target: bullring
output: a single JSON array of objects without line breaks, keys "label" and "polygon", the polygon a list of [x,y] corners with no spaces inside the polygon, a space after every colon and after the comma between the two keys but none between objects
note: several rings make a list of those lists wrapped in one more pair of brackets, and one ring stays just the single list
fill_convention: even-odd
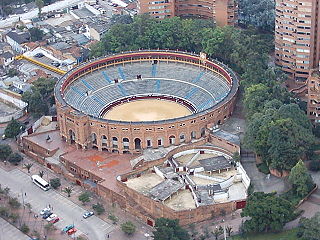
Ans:
[{"label": "bullring", "polygon": [[[57,107],[57,113],[61,136],[69,143],[75,143],[77,147],[85,149],[94,148],[103,151],[123,153],[140,153],[142,149],[164,147],[188,142],[205,136],[207,129],[223,123],[232,113],[238,86],[238,80],[232,70],[218,61],[207,59],[204,54],[200,55],[176,51],[154,50],[145,51],[127,52],[115,55],[111,55],[82,64],[70,71],[58,81],[55,90],[55,95]],[[108,114],[120,106],[140,100],[146,108],[148,112],[154,110],[150,101],[158,101],[159,105],[164,104],[164,110],[169,109],[165,105],[170,102],[189,110],[181,116],[173,117],[163,117],[159,120],[147,119],[142,118],[137,121],[126,120],[126,114],[116,120],[108,119]]]}]

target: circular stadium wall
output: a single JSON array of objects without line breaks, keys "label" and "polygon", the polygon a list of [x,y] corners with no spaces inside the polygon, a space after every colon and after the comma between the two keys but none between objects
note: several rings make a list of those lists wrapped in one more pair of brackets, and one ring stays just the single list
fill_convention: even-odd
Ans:
[{"label": "circular stadium wall", "polygon": [[61,136],[69,143],[74,144],[79,148],[94,148],[104,151],[123,153],[139,153],[142,149],[164,147],[190,142],[194,139],[205,137],[208,129],[215,125],[222,124],[232,113],[239,84],[236,76],[231,69],[218,61],[207,59],[204,54],[199,55],[183,52],[162,50],[128,52],[107,56],[87,62],[78,66],[63,76],[58,82],[55,88],[55,96],[57,108],[57,113]]}]

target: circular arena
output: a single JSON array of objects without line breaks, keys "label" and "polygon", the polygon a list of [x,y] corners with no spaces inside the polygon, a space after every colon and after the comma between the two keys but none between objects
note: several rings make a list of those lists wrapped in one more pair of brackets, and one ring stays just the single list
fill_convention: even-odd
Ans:
[{"label": "circular arena", "polygon": [[139,153],[142,149],[151,148],[166,147],[192,141],[206,136],[206,132],[215,125],[222,124],[232,113],[238,86],[238,79],[232,70],[218,61],[207,59],[205,54],[197,55],[183,52],[160,50],[150,50],[146,51],[128,52],[115,55],[111,55],[82,64],[70,71],[59,80],[55,88],[55,95],[61,136],[70,143],[76,144],[80,148],[94,148],[104,151],[123,153]]}]

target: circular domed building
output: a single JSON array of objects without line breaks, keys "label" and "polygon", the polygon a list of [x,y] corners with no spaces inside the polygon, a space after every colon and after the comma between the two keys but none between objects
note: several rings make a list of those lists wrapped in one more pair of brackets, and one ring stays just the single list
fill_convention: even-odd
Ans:
[{"label": "circular domed building", "polygon": [[143,149],[165,147],[187,143],[205,136],[208,129],[223,123],[232,113],[239,84],[237,77],[230,68],[217,61],[207,59],[204,54],[198,55],[183,52],[160,50],[146,50],[111,55],[82,64],[65,74],[58,82],[55,88],[55,95],[57,107],[57,114],[61,136],[69,143],[76,144],[78,148],[95,148],[102,151],[125,153],[139,153]]}]

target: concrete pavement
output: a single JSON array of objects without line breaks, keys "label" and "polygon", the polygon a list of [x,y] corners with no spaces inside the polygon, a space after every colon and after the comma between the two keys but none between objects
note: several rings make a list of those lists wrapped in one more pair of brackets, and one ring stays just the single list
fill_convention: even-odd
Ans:
[{"label": "concrete pavement", "polygon": [[9,172],[7,172],[0,167],[0,182],[4,185],[10,187],[10,194],[16,196],[21,202],[30,203],[34,212],[40,212],[42,209],[50,204],[54,212],[62,219],[54,225],[59,229],[61,229],[66,226],[73,223],[78,230],[76,236],[83,234],[87,235],[90,240],[105,240],[107,234],[111,232],[115,227],[111,224],[106,222],[95,216],[93,216],[87,219],[83,219],[82,215],[86,210],[61,195],[53,190],[45,192],[35,185],[32,182],[29,176],[17,168]]},{"label": "concrete pavement", "polygon": [[18,229],[6,221],[4,219],[0,218],[0,240],[6,240],[10,239],[19,240],[26,240],[30,238]]}]

